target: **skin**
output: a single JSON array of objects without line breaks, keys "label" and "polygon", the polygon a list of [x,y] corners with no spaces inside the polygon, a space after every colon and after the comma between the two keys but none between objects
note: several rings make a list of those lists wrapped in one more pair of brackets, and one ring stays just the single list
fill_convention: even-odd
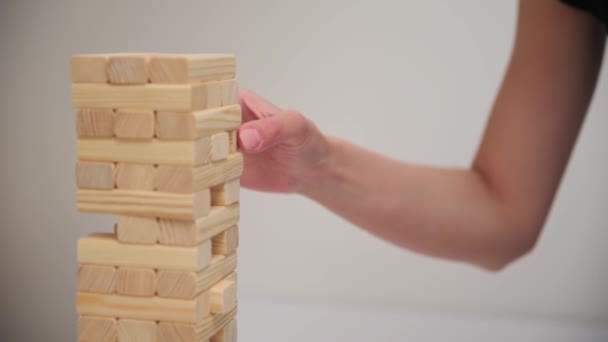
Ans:
[{"label": "skin", "polygon": [[469,263],[495,272],[532,250],[541,232],[582,124],[594,91],[602,59],[606,34],[602,25],[590,15],[566,6],[555,0],[520,0],[516,39],[510,62],[475,159],[469,168],[440,168],[416,165],[391,159],[334,137],[325,136],[311,121],[296,111],[281,109],[247,89],[240,92],[244,123],[239,131],[239,143],[245,158],[245,169],[240,183],[245,187],[266,192],[297,193],[306,196],[372,234],[404,248],[430,256]]}]

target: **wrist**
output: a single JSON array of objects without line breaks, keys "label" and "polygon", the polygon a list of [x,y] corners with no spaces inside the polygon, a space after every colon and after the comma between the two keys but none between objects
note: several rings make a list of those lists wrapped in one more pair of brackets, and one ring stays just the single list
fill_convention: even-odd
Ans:
[{"label": "wrist", "polygon": [[297,193],[314,200],[319,200],[319,197],[331,189],[331,182],[336,169],[337,159],[336,157],[339,156],[339,141],[336,139],[331,137],[323,136],[322,148],[319,158],[315,161],[309,164],[309,166],[300,179],[301,183]]}]

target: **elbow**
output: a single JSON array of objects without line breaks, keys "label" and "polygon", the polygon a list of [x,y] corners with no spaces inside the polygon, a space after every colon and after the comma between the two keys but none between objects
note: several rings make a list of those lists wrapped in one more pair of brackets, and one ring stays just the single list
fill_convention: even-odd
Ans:
[{"label": "elbow", "polygon": [[481,263],[476,263],[483,269],[489,272],[496,273],[501,272],[514,263],[532,252],[536,246],[543,224],[531,226],[511,226],[507,227],[503,230],[504,234],[498,234],[498,238],[494,242],[489,244],[493,246]]}]

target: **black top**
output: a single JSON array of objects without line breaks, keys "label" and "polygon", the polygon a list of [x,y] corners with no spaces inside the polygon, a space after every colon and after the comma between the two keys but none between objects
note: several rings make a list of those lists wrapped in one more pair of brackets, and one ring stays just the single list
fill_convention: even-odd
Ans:
[{"label": "black top", "polygon": [[604,24],[604,27],[608,29],[608,0],[560,0],[564,3],[588,12],[590,13],[598,19]]}]

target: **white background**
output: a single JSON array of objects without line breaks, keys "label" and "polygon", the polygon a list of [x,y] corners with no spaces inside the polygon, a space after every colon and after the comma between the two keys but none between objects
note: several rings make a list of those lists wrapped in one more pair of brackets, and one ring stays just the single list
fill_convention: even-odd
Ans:
[{"label": "white background", "polygon": [[[237,55],[239,84],[263,94],[281,106],[297,109],[312,119],[326,133],[339,136],[398,159],[436,165],[467,166],[473,156],[510,53],[516,14],[516,1],[320,1],[71,1],[4,1],[0,2],[0,79],[1,84],[0,163],[0,320],[7,329],[0,329],[1,341],[66,341],[75,339],[75,302],[76,240],[91,231],[111,231],[114,217],[76,213],[74,199],[75,135],[67,65],[70,54],[92,52],[232,52]],[[603,71],[597,94],[544,233],[533,253],[497,275],[468,266],[422,257],[375,239],[302,197],[243,192],[239,269],[241,302],[303,303],[404,313],[421,311],[448,314],[578,322],[584,325],[608,324],[608,188],[607,184],[608,74]],[[243,321],[257,317],[245,306]],[[241,327],[255,329],[256,321],[245,321]]]}]

